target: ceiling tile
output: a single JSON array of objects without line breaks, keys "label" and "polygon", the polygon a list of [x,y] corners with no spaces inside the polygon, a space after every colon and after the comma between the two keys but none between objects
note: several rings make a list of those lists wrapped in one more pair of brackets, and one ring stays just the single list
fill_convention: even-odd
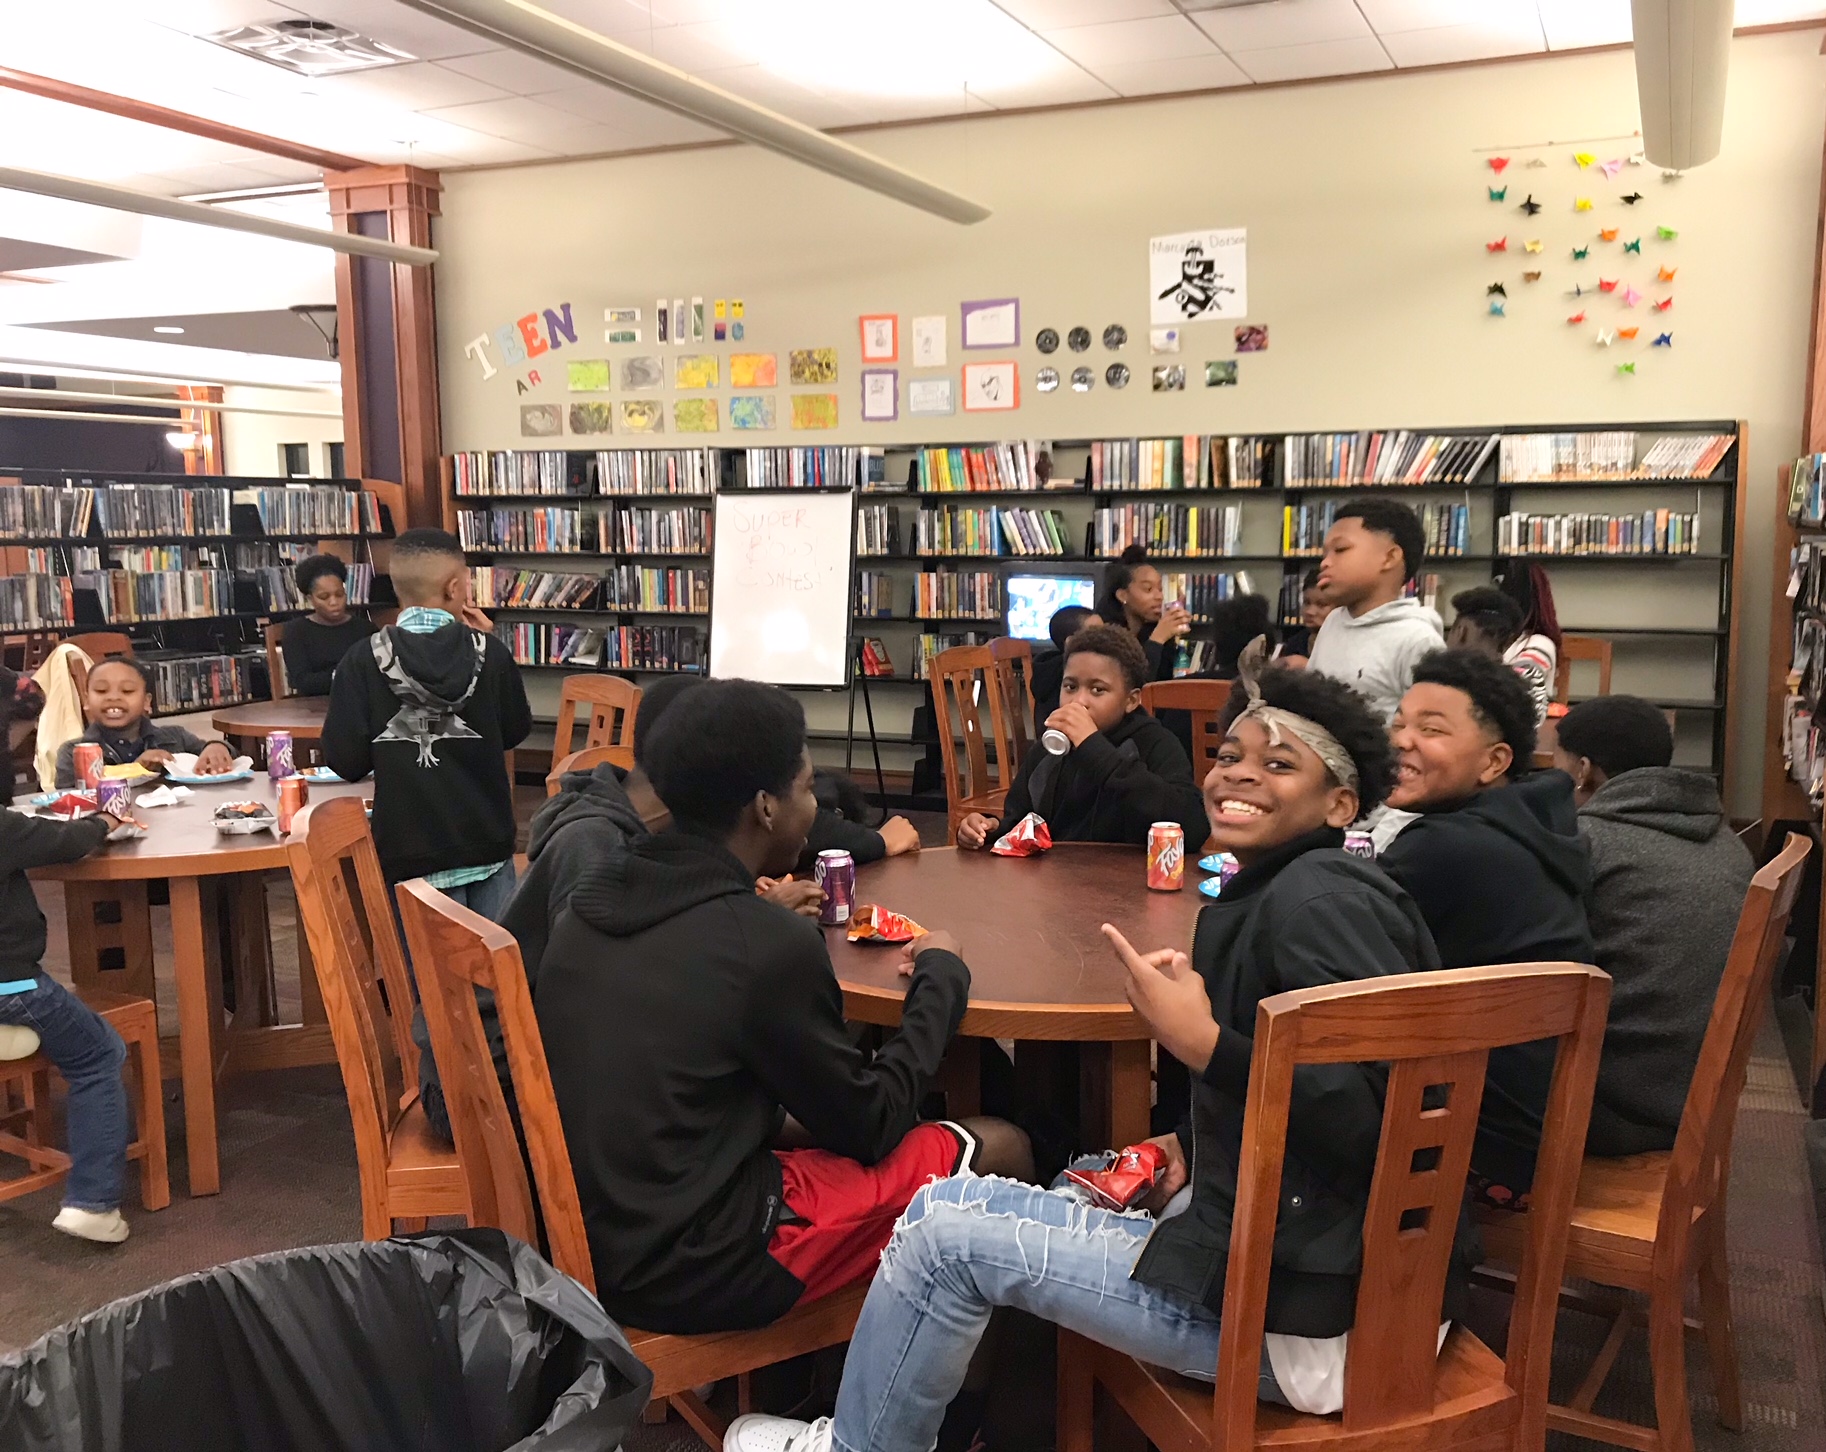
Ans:
[{"label": "ceiling tile", "polygon": [[1738,27],[1779,23],[1816,18],[1826,14],[1826,7],[1811,0],[1736,0],[1735,23]]},{"label": "ceiling tile", "polygon": [[271,0],[149,0],[140,7],[139,15],[146,21],[194,36],[210,34],[252,23],[301,16],[304,12],[300,6],[275,3]]},{"label": "ceiling tile", "polygon": [[1171,0],[994,0],[998,7],[1034,29],[1045,30],[1160,16],[1171,16],[1176,13]]},{"label": "ceiling tile", "polygon": [[1194,17],[1195,23],[1226,51],[1249,50],[1367,37],[1373,33],[1354,0],[1282,0],[1278,3],[1202,12]]},{"label": "ceiling tile", "polygon": [[721,138],[727,133],[683,118],[605,85],[584,83],[562,91],[542,95],[536,104],[563,112],[571,129],[583,122],[605,124],[619,129],[630,138],[625,145],[648,145]]},{"label": "ceiling tile", "polygon": [[744,34],[742,28],[714,23],[693,23],[666,27],[655,31],[651,38],[650,51],[658,60],[695,74],[704,70],[752,64],[760,61],[761,55],[751,35]]},{"label": "ceiling tile", "polygon": [[1228,57],[1214,51],[1208,54],[1104,65],[1093,68],[1098,77],[1124,96],[1132,96],[1248,85],[1250,78]]},{"label": "ceiling tile", "polygon": [[442,63],[446,69],[489,85],[516,96],[530,96],[574,86],[579,79],[575,73],[540,59],[511,50],[495,49],[472,55],[453,58]]},{"label": "ceiling tile", "polygon": [[1440,64],[1487,58],[1545,52],[1546,46],[1537,16],[1528,24],[1480,24],[1381,34],[1382,43],[1398,67],[1405,67]]},{"label": "ceiling tile", "polygon": [[[413,10],[392,0],[308,0],[308,13],[313,18],[332,22],[403,50],[419,60],[438,60],[477,53],[492,48],[490,42],[464,29]],[[307,0],[295,0],[298,5],[306,4]]]},{"label": "ceiling tile", "polygon": [[478,165],[549,160],[554,155],[550,150],[517,141],[470,132],[459,137],[448,137],[441,140],[439,149],[455,157],[458,165]]},{"label": "ceiling tile", "polygon": [[1230,56],[1254,81],[1264,83],[1353,74],[1392,69],[1393,63],[1380,41],[1372,36],[1279,47],[1233,51]]},{"label": "ceiling tile", "polygon": [[[1632,16],[1630,0],[1539,0],[1539,10],[1548,45],[1555,50],[1630,42],[1633,34]],[[1744,0],[1739,0],[1740,11]]]},{"label": "ceiling tile", "polygon": [[835,126],[859,124],[874,119],[863,113],[867,97],[862,95],[846,96],[836,91],[828,95],[808,89],[758,64],[707,70],[698,73],[699,79],[808,125],[823,129]]},{"label": "ceiling tile", "polygon": [[651,13],[644,0],[541,0],[542,8],[597,32],[624,41],[631,34],[648,32],[657,27],[674,23]]},{"label": "ceiling tile", "polygon": [[543,147],[545,137],[560,131],[574,129],[580,123],[574,115],[525,97],[511,97],[502,99],[429,110],[423,113],[427,118],[501,138]]},{"label": "ceiling tile", "polygon": [[1216,53],[1208,37],[1182,15],[1080,26],[1043,32],[1046,40],[1066,55],[1097,72],[1110,65],[1135,62],[1177,59],[1191,55]]},{"label": "ceiling tile", "polygon": [[1483,24],[1505,25],[1536,16],[1536,0],[1357,0],[1359,7],[1373,29],[1378,33]]},{"label": "ceiling tile", "polygon": [[1039,73],[1016,81],[972,85],[971,91],[999,109],[1067,104],[1110,99],[1117,94],[1113,88],[1080,66],[1062,57]]},{"label": "ceiling tile", "polygon": [[503,98],[513,93],[433,62],[419,62],[407,65],[317,79],[313,86],[319,95],[339,100],[352,99],[376,106],[417,111]]}]

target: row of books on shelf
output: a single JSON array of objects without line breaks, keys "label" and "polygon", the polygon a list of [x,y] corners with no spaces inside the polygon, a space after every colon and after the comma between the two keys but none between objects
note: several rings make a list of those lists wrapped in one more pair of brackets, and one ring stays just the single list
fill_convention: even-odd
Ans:
[{"label": "row of books on shelf", "polygon": [[920,572],[915,582],[913,615],[929,618],[987,619],[1000,617],[1004,608],[1000,574],[985,571]]},{"label": "row of books on shelf", "polygon": [[1292,435],[1286,437],[1281,457],[1281,482],[1284,487],[1404,487],[1467,483],[1475,479],[1498,448],[1499,434],[1433,434],[1399,430]]},{"label": "row of books on shelf", "polygon": [[152,695],[156,711],[164,715],[254,699],[267,692],[265,653],[252,649],[243,653],[194,655],[165,658],[143,653],[137,657],[152,676]]},{"label": "row of books on shelf", "polygon": [[[108,623],[147,623],[163,620],[196,619],[229,614],[296,611],[309,608],[297,587],[291,566],[269,565],[240,569],[185,557],[203,552],[167,546],[111,552],[112,567],[103,568],[98,561],[47,559],[29,564],[30,573],[0,577],[0,627],[18,629],[75,623],[76,591],[93,592],[102,619]],[[350,605],[361,607],[371,603],[374,569],[368,562],[347,564],[346,591]]]},{"label": "row of books on shelf", "polygon": [[884,464],[882,449],[857,446],[779,446],[746,448],[737,457],[737,472],[731,480],[731,487],[747,489],[772,489],[881,488]]},{"label": "row of books on shelf", "polygon": [[331,486],[281,486],[230,490],[217,487],[112,483],[101,486],[13,485],[0,488],[0,539],[85,538],[96,524],[105,538],[232,535],[234,505],[250,506],[266,533],[290,535],[349,535],[382,533],[383,525],[379,502],[374,493]]},{"label": "row of books on shelf", "polygon": [[1196,506],[1137,503],[1098,507],[1091,519],[1089,538],[1089,554],[1112,557],[1138,543],[1156,555],[1218,556],[1234,553],[1240,544],[1242,519],[1239,506]]},{"label": "row of books on shelf", "polygon": [[1791,522],[1807,527],[1820,527],[1826,524],[1826,454],[1817,453],[1802,456],[1794,461],[1791,468],[1787,513]]},{"label": "row of books on shelf", "polygon": [[922,555],[964,554],[1005,555],[1028,557],[1063,557],[1069,548],[1065,521],[1059,511],[1024,507],[993,507],[985,508],[950,508],[918,511],[915,521],[914,553]]},{"label": "row of books on shelf", "polygon": [[0,577],[0,630],[33,630],[73,625],[75,621],[74,583],[69,577],[36,573]]},{"label": "row of books on shelf", "polygon": [[1276,439],[1266,436],[1209,436],[1191,434],[1170,438],[1094,441],[1089,448],[1089,486],[1092,491],[1121,490],[1180,490],[1263,487],[1275,481]]},{"label": "row of books on shelf", "polygon": [[226,570],[193,570],[115,571],[75,577],[76,587],[95,591],[104,620],[110,623],[134,623],[227,615],[235,612],[234,572]]},{"label": "row of books on shelf", "polygon": [[1030,442],[966,447],[932,447],[920,449],[909,470],[909,484],[917,491],[927,493],[1017,491],[1040,491],[1046,484],[1037,465],[1037,447]]},{"label": "row of books on shelf", "polygon": [[373,492],[350,490],[328,485],[292,486],[240,489],[233,492],[233,503],[253,506],[266,533],[278,535],[340,535],[381,534],[383,527],[378,498]]},{"label": "row of books on shelf", "polygon": [[[230,534],[232,527],[231,495],[227,490],[162,485],[112,484],[98,490],[76,490],[93,494],[93,511],[104,536],[133,536]],[[75,512],[79,527],[73,533],[86,533],[80,508]]]},{"label": "row of books on shelf", "polygon": [[665,568],[623,564],[604,574],[559,572],[484,566],[472,567],[471,574],[476,603],[484,608],[637,610],[651,612],[708,613],[711,575],[706,567]]},{"label": "row of books on shelf", "polygon": [[582,460],[575,461],[564,450],[498,450],[457,452],[450,456],[453,492],[459,496],[502,494],[509,495],[564,495],[597,492]]},{"label": "row of books on shelf", "polygon": [[497,622],[495,633],[509,648],[518,664],[538,666],[568,665],[613,670],[696,671],[704,670],[706,639],[703,631],[688,626],[640,626],[586,627],[540,622]]},{"label": "row of books on shelf", "polygon": [[457,514],[457,534],[465,550],[543,553],[612,552],[660,554],[707,554],[710,542],[710,512],[702,507],[617,508],[612,511],[587,510],[579,506],[541,506],[537,507],[498,507],[487,510],[460,510]]},{"label": "row of books on shelf", "polygon": [[1497,550],[1504,554],[1625,555],[1691,555],[1699,551],[1701,533],[1698,513],[1654,509],[1628,515],[1577,513],[1554,515],[1509,514],[1497,521]]},{"label": "row of books on shelf", "polygon": [[1735,442],[1733,434],[1666,433],[1658,435],[1638,457],[1642,436],[1635,430],[1612,431],[1502,434],[1500,468],[1502,481],[1514,483],[1640,479],[1704,479],[1710,476]]}]

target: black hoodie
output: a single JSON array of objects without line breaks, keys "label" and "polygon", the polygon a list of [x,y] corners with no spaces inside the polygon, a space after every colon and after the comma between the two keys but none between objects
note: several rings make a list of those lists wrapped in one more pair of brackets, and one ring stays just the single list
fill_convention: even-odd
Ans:
[{"label": "black hoodie", "polygon": [[1032,811],[1045,818],[1054,841],[1146,844],[1150,825],[1160,821],[1179,822],[1185,830],[1187,852],[1196,853],[1210,834],[1204,803],[1184,750],[1163,725],[1144,710],[1132,710],[1110,730],[1095,734],[1060,758],[1037,744],[1030,749],[1006,797],[1002,821],[988,835],[991,844]]},{"label": "black hoodie", "polygon": [[37,818],[0,808],[0,982],[21,981],[38,975],[47,944],[46,922],[26,872],[30,868],[76,861],[101,848],[111,827],[99,814],[72,823]]},{"label": "black hoodie", "polygon": [[[1445,968],[1556,961],[1592,964],[1596,960],[1584,903],[1591,879],[1590,852],[1579,834],[1570,778],[1549,770],[1482,791],[1465,801],[1426,811],[1399,834],[1378,860],[1415,900],[1427,922]],[[1555,1055],[1551,1041],[1496,1050],[1490,1060],[1472,1169],[1518,1192],[1531,1184]]]},{"label": "black hoodie", "polygon": [[388,637],[406,674],[446,701],[461,698],[477,671],[474,631],[455,621],[429,633],[412,633],[393,627],[352,647],[335,672],[321,740],[325,761],[343,779],[356,782],[373,771],[375,788],[372,825],[381,867],[390,882],[450,869],[501,863],[513,857],[517,826],[504,762],[505,752],[523,741],[531,729],[531,712],[517,667],[503,642],[487,636],[476,689],[457,713],[475,736],[443,736],[433,743],[434,764],[421,764],[420,748],[411,740],[378,740],[402,705],[374,659],[373,641]]},{"label": "black hoodie", "polygon": [[781,1171],[770,1146],[787,1112],[805,1126],[817,1147],[871,1165],[889,1153],[916,1122],[918,1107],[967,1005],[969,973],[960,959],[942,950],[922,953],[910,979],[900,1028],[870,1060],[849,1038],[835,974],[816,923],[755,896],[753,875],[719,843],[670,831],[636,842],[586,871],[551,931],[535,994],[537,1014],[580,1196],[601,1302],[620,1321],[654,1331],[688,1333],[766,1326],[793,1306],[804,1286],[766,1253],[782,1207]]}]

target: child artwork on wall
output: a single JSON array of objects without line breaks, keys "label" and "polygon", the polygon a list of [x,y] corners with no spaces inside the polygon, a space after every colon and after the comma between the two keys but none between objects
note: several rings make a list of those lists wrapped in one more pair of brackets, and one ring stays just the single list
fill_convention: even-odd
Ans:
[{"label": "child artwork on wall", "polygon": [[569,424],[571,433],[577,435],[608,434],[612,431],[613,407],[607,402],[573,402],[569,409]]},{"label": "child artwork on wall", "polygon": [[836,394],[793,394],[791,408],[791,422],[794,429],[831,429],[838,426],[838,399]]},{"label": "child artwork on wall", "polygon": [[1235,328],[1235,348],[1237,353],[1249,353],[1267,351],[1269,336],[1267,325],[1245,325]]},{"label": "child artwork on wall", "polygon": [[1207,387],[1237,386],[1239,365],[1235,359],[1208,361],[1205,366],[1205,383]]},{"label": "child artwork on wall", "polygon": [[1155,365],[1152,369],[1152,392],[1183,391],[1185,386],[1185,370],[1183,365]]},{"label": "child artwork on wall", "polygon": [[621,433],[652,434],[663,432],[663,405],[657,400],[631,400],[618,403],[618,414]]},{"label": "child artwork on wall", "polygon": [[866,422],[893,421],[898,418],[898,371],[894,369],[865,369],[862,373],[862,417]]},{"label": "child artwork on wall", "polygon": [[641,355],[622,359],[620,367],[622,390],[627,391],[648,391],[662,388],[664,384],[664,370],[662,360],[656,356]]},{"label": "child artwork on wall", "polygon": [[908,387],[908,414],[915,416],[949,416],[955,414],[955,398],[953,380],[949,377],[942,378],[910,379]]},{"label": "child artwork on wall", "polygon": [[680,355],[675,359],[674,382],[678,390],[714,389],[718,385],[719,363],[716,355]]},{"label": "child artwork on wall", "polygon": [[1019,407],[1019,389],[1018,366],[1013,360],[965,365],[963,372],[963,406],[965,411],[1010,411]]},{"label": "child artwork on wall", "polygon": [[539,438],[560,436],[563,431],[561,406],[554,404],[536,404],[520,406],[520,424],[522,436]]},{"label": "child artwork on wall", "polygon": [[862,360],[868,363],[889,363],[898,361],[898,315],[865,315],[860,318]]},{"label": "child artwork on wall", "polygon": [[719,431],[719,405],[715,398],[677,399],[673,406],[674,431],[680,433],[706,433]]},{"label": "child artwork on wall", "polygon": [[812,349],[792,350],[789,354],[789,380],[794,385],[823,384],[836,383],[838,375],[836,348],[822,347]]},{"label": "child artwork on wall", "polygon": [[777,385],[777,361],[775,354],[737,353],[731,355],[729,360],[730,386],[737,388],[771,388]]},{"label": "child artwork on wall", "polygon": [[776,429],[777,412],[776,401],[774,395],[735,395],[730,400],[730,420],[732,429],[739,431],[766,431]]},{"label": "child artwork on wall", "polygon": [[610,365],[606,359],[572,361],[567,364],[567,388],[571,392],[607,391],[610,387]]}]

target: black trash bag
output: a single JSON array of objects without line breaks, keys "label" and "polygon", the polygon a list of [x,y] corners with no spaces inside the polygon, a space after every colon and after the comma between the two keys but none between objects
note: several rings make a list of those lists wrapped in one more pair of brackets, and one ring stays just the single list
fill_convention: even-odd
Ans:
[{"label": "black trash bag", "polygon": [[529,1248],[495,1230],[477,1229],[295,1250],[230,1262],[113,1303],[0,1361],[0,1452],[506,1452],[612,1452],[645,1405],[653,1377],[594,1298]]}]

